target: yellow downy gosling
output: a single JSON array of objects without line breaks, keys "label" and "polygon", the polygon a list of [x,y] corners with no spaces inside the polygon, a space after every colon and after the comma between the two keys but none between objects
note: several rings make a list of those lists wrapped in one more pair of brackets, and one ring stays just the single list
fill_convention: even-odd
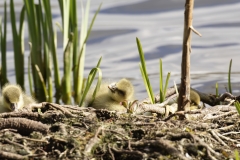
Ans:
[{"label": "yellow downy gosling", "polygon": [[7,112],[17,111],[22,108],[28,106],[28,105],[36,103],[36,101],[30,96],[28,96],[24,93],[19,85],[11,84],[6,84],[2,89],[2,94],[0,98],[0,113]]},{"label": "yellow downy gosling", "polygon": [[116,83],[112,83],[109,85],[105,83],[101,84],[100,88],[96,95],[95,100],[91,103],[93,104],[89,104],[91,101],[92,91],[90,92],[89,93],[86,99],[85,103],[86,103],[88,107],[92,107],[98,109],[107,109],[113,111],[126,111],[126,109],[121,103],[124,101],[132,101],[134,97],[134,88],[131,82],[125,78]]}]

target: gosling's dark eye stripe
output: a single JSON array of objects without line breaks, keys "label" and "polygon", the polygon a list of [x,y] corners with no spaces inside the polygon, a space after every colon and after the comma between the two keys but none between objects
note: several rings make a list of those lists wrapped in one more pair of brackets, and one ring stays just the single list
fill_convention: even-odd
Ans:
[{"label": "gosling's dark eye stripe", "polygon": [[10,103],[10,100],[7,98],[5,98],[6,102],[9,103]]},{"label": "gosling's dark eye stripe", "polygon": [[125,96],[126,92],[121,90],[117,89],[118,94],[123,95],[121,96]]}]

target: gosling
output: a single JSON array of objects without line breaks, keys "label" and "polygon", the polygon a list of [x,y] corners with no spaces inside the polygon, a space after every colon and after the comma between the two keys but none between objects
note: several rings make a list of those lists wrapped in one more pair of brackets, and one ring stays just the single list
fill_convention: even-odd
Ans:
[{"label": "gosling", "polygon": [[125,101],[132,101],[134,97],[134,88],[131,82],[125,78],[116,83],[112,83],[109,85],[105,83],[100,86],[100,90],[98,91],[94,100],[91,104],[91,97],[92,93],[90,92],[86,99],[86,103],[88,107],[92,107],[98,109],[107,109],[111,111],[119,111],[124,112],[127,110],[126,109],[121,103]]},{"label": "gosling", "polygon": [[22,108],[31,104],[33,104],[37,102],[30,96],[28,96],[24,93],[19,85],[10,84],[6,84],[2,89],[2,95],[0,98],[0,113],[8,112],[17,111]]},{"label": "gosling", "polygon": [[201,100],[199,95],[196,91],[191,88],[190,91],[190,96],[191,106],[190,104],[191,108],[190,106],[191,110],[196,109],[202,108],[201,104]]}]

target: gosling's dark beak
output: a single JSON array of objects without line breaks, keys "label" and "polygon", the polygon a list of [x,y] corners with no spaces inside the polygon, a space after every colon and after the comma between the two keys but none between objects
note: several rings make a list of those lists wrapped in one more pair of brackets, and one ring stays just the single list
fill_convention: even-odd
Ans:
[{"label": "gosling's dark beak", "polygon": [[17,107],[17,103],[11,103],[10,105],[10,109],[13,111],[15,111]]},{"label": "gosling's dark beak", "polygon": [[116,83],[111,83],[113,84],[108,85],[108,87],[113,94],[117,89],[117,87]]}]

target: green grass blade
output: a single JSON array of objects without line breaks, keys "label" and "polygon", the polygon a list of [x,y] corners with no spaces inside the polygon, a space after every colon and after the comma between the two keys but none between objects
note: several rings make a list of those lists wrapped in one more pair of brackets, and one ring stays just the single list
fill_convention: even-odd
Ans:
[{"label": "green grass blade", "polygon": [[[45,35],[45,39],[48,40],[48,43],[47,43],[49,50],[49,58],[52,57],[52,60],[47,62],[48,66],[47,74],[48,80],[48,81],[52,81],[51,73],[51,69],[50,66],[51,66],[50,62],[53,62],[54,74],[54,82],[56,94],[55,95],[56,101],[58,104],[60,99],[61,93],[61,83],[59,69],[58,61],[57,56],[56,50],[57,46],[57,42],[56,31],[54,31],[52,19],[52,13],[51,8],[50,1],[46,0],[44,0],[43,3],[45,15],[44,18],[46,19],[45,30],[49,32],[46,32]],[[52,97],[52,93],[50,94],[52,86],[52,84],[50,84],[48,89],[50,98]],[[52,56],[50,56],[51,53]]]},{"label": "green grass blade", "polygon": [[[44,63],[44,67],[46,75],[45,74],[46,79],[45,77],[46,84],[48,85],[48,97],[47,101],[52,103],[53,97],[52,77],[51,70],[52,70],[51,65],[51,49],[54,48],[52,42],[54,37],[53,36],[51,25],[52,24],[48,24],[52,22],[52,21],[48,19],[51,19],[46,17],[52,17],[49,9],[50,3],[45,1],[42,2],[44,2],[43,4],[40,0],[39,2],[38,9],[40,23],[42,30],[44,42],[43,41],[44,46],[43,51],[44,49],[44,60],[43,58]],[[45,10],[45,14],[44,12]]]},{"label": "green grass blade", "polygon": [[230,93],[232,94],[231,81],[231,68],[232,64],[232,60],[231,58],[229,66],[228,79],[228,88]]},{"label": "green grass blade", "polygon": [[[22,44],[22,48],[24,49],[24,40],[23,42],[24,38],[24,27],[25,13],[25,8],[23,5],[23,7],[20,14],[20,23],[19,36],[21,37],[22,41],[21,40]],[[23,51],[24,53],[24,50]]]},{"label": "green grass blade", "polygon": [[4,17],[3,32],[2,31],[2,20],[0,26],[1,28],[0,29],[1,35],[0,33],[1,37],[0,35],[1,41],[0,39],[1,45],[1,66],[2,64],[1,69],[1,77],[0,82],[1,80],[1,86],[4,86],[5,83],[8,83],[7,76],[7,66],[6,62],[7,64],[6,57],[6,37],[7,29],[6,31],[7,17],[7,11],[6,0],[4,3]]},{"label": "green grass blade", "polygon": [[54,101],[53,100],[53,92],[52,79],[51,72],[52,68],[51,70],[50,57],[49,48],[46,42],[44,42],[44,50],[46,58],[45,61],[46,61],[45,65],[46,63],[46,79],[48,86],[48,97],[47,101],[50,102]]},{"label": "green grass blade", "polygon": [[59,101],[61,97],[61,83],[59,69],[58,60],[56,51],[57,45],[57,37],[56,30],[54,30],[53,35],[53,42],[52,55],[54,70],[54,77],[55,87],[56,91],[55,89],[56,94],[55,92],[56,103],[59,103]]},{"label": "green grass blade", "polygon": [[68,42],[64,52],[64,74],[62,84],[62,101],[66,104],[71,104],[72,92],[71,78],[72,62],[72,48],[73,34],[70,34]]},{"label": "green grass blade", "polygon": [[[78,20],[77,15],[78,15],[77,11],[77,7],[76,0],[71,0],[70,3],[70,26],[71,32],[73,32],[75,39],[74,37],[73,44],[73,65],[76,66],[77,66],[77,62],[79,53],[79,44],[78,40],[79,41],[78,24]],[[76,74],[75,72],[74,74]]]},{"label": "green grass blade", "polygon": [[102,72],[100,68],[99,69],[100,65],[101,62],[102,58],[102,57],[99,58],[101,59],[99,59],[97,64],[96,67],[91,70],[88,76],[88,77],[85,88],[83,92],[83,94],[80,101],[79,106],[82,106],[86,96],[90,88],[95,77],[97,72],[99,73],[98,77],[98,81],[95,88],[92,98],[92,102],[94,101],[96,94],[100,87],[102,78]]},{"label": "green grass blade", "polygon": [[98,72],[99,73],[98,76],[98,81],[93,94],[92,97],[92,102],[91,100],[90,104],[94,101],[96,94],[100,87],[102,78],[102,73],[100,68],[94,67],[96,68],[93,68],[90,72],[87,80],[85,89],[82,96],[79,106],[82,106],[85,98],[90,88],[95,77],[94,74]]},{"label": "green grass blade", "polygon": [[[32,49],[34,53],[36,49],[37,53],[38,51],[38,47],[37,49],[39,42],[40,38],[39,37],[39,32],[38,32],[39,30],[37,22],[38,18],[37,20],[36,9],[34,2],[34,0],[24,0],[24,2],[26,9],[28,21],[29,31],[30,35],[30,39],[32,42]],[[36,61],[40,57],[41,58],[40,54],[38,57],[34,57],[35,60],[33,60],[37,62],[39,61],[41,60]],[[34,62],[32,62],[34,63],[36,62]]]},{"label": "green grass blade", "polygon": [[[2,73],[1,69],[2,69],[0,64],[0,80],[2,79],[2,76],[1,71]],[[0,89],[2,87],[1,82],[1,80],[0,83]]]},{"label": "green grass blade", "polygon": [[237,100],[234,104],[237,110],[239,115],[240,115],[240,104]]},{"label": "green grass blade", "polygon": [[218,87],[219,89],[218,84],[217,82],[215,86],[216,90],[216,97],[219,97],[219,90]]},{"label": "green grass blade", "polygon": [[93,26],[96,18],[101,8],[102,4],[103,3],[101,3],[98,8],[94,15],[94,16],[91,22],[89,27],[85,38],[84,43],[86,43],[88,39],[91,32]]},{"label": "green grass blade", "polygon": [[63,19],[63,0],[58,0],[60,9],[60,11],[62,19]]},{"label": "green grass blade", "polygon": [[[33,81],[31,69],[31,57],[29,54],[28,59],[28,74],[29,86],[30,92],[33,97],[35,97],[35,95],[33,89]],[[31,43],[29,44],[30,48],[30,53],[31,51]]]},{"label": "green grass blade", "polygon": [[165,97],[164,98],[163,84],[163,74],[162,65],[162,61],[160,58],[159,62],[160,60],[159,65],[160,63],[160,80],[159,84],[160,88],[160,93],[159,91],[160,95],[160,103],[164,101]]},{"label": "green grass blade", "polygon": [[[80,44],[81,48],[80,49],[80,53],[79,58],[84,57],[83,53],[84,45],[87,41],[91,32],[93,26],[96,18],[101,8],[102,3],[101,3],[94,15],[94,17],[93,17],[89,27],[87,31],[87,35],[86,33],[82,35],[86,35],[83,37],[82,36],[80,43],[82,44]],[[86,17],[85,16],[84,18],[85,22],[83,23],[85,24],[83,28],[88,28],[86,27],[87,23],[87,20],[86,22],[87,18],[86,18],[87,16],[88,17],[89,8],[90,7],[86,7],[86,14],[85,12],[86,16]],[[80,60],[80,58],[78,63],[79,65]],[[87,4],[87,6],[91,5],[89,4]],[[84,41],[81,43],[82,39]],[[89,0],[88,2],[90,2]]]},{"label": "green grass blade", "polygon": [[24,90],[24,45],[23,32],[24,16],[25,10],[23,6],[20,16],[20,27],[19,32],[18,34],[16,23],[15,13],[14,4],[13,0],[11,0],[10,3],[10,8],[11,22],[12,30],[13,42],[14,56],[14,60],[16,77],[16,81]]},{"label": "green grass blade", "polygon": [[45,99],[48,99],[48,94],[44,80],[41,72],[38,66],[36,64],[35,67],[36,72],[37,71],[39,78],[41,81],[42,87],[44,91],[45,94],[44,95],[46,96]]},{"label": "green grass blade", "polygon": [[156,103],[155,102],[155,99],[152,89],[148,76],[146,69],[145,59],[144,56],[144,52],[143,52],[141,44],[138,38],[136,38],[136,40],[138,48],[140,59],[141,63],[140,66],[140,70],[142,74],[142,75],[145,85],[147,91],[152,104]]},{"label": "green grass blade", "polygon": [[40,25],[40,14],[38,9],[38,5],[36,5],[34,4],[34,0],[24,0],[24,3],[26,11],[28,26],[29,36],[29,40],[32,44],[31,60],[32,64],[33,81],[36,98],[41,102],[42,101],[46,101],[45,97],[47,96],[42,86],[42,82],[37,71],[36,72],[35,65],[37,65],[38,66],[41,73],[44,79],[46,78],[45,76],[45,72],[43,64],[45,63],[42,59],[43,55],[42,54],[42,37]]},{"label": "green grass blade", "polygon": [[[0,47],[2,44],[1,45],[2,36],[2,18],[0,15]],[[2,88],[2,73],[1,62],[0,65],[0,88]],[[0,51],[1,51],[1,50],[0,49]],[[1,56],[2,56],[2,55],[1,54]]]},{"label": "green grass blade", "polygon": [[62,7],[63,15],[62,25],[63,27],[63,48],[66,48],[68,42],[69,32],[69,19],[70,15],[69,17],[70,11],[70,1],[68,0],[62,0],[63,9]]},{"label": "green grass blade", "polygon": [[164,99],[163,102],[165,100],[166,92],[168,87],[168,83],[170,78],[171,73],[169,72],[168,71],[167,77],[165,83],[164,90],[163,94],[164,92],[164,97],[163,95]]},{"label": "green grass blade", "polygon": [[[78,97],[76,91],[77,85],[76,83],[80,83],[83,84],[83,81],[81,80],[78,81],[77,79],[78,73],[77,69],[78,57],[80,53],[79,52],[80,47],[79,46],[79,36],[80,38],[78,31],[78,20],[77,16],[78,14],[77,9],[76,0],[71,0],[70,3],[70,29],[73,33],[74,34],[73,45],[73,81],[74,79],[73,85],[74,91],[76,94],[74,94],[74,100],[76,104],[78,104],[80,99],[75,98]],[[81,28],[81,36],[83,36],[82,28]],[[85,87],[82,84],[82,88]],[[81,90],[82,91],[83,89],[81,89]]]},{"label": "green grass blade", "polygon": [[146,76],[144,72],[143,68],[141,64],[139,64],[140,69],[142,77],[143,77],[144,84],[146,88],[148,96],[151,102],[151,104],[154,104],[154,100],[151,95],[149,86],[145,77]]},{"label": "green grass blade", "polygon": [[[97,64],[95,68],[99,68],[101,63],[102,57],[102,55],[99,59]],[[97,72],[94,72],[93,75],[94,78]]]}]

